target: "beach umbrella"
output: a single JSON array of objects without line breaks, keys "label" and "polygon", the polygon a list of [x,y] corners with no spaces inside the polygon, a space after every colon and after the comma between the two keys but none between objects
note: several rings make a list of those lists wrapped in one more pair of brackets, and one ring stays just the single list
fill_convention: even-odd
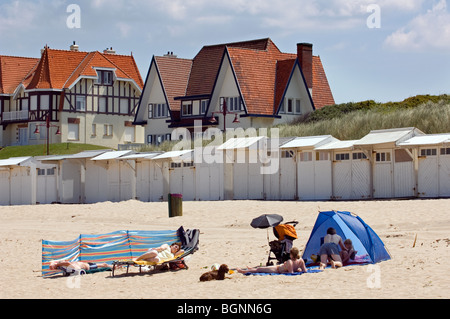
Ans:
[{"label": "beach umbrella", "polygon": [[253,219],[250,225],[254,228],[264,228],[273,227],[278,225],[283,221],[283,217],[277,214],[265,214]]},{"label": "beach umbrella", "polygon": [[[265,214],[253,219],[250,225],[254,228],[265,228],[274,227],[278,225],[283,221],[283,217],[277,214]],[[269,243],[269,233],[267,229],[267,237]]]}]

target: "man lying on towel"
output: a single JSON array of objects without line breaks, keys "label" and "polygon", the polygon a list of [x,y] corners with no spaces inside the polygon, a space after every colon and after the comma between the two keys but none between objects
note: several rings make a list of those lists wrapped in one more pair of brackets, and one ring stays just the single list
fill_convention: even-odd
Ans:
[{"label": "man lying on towel", "polygon": [[76,262],[72,262],[65,260],[61,260],[59,261],[52,261],[49,266],[50,270],[55,270],[59,268],[60,267],[70,267],[74,269],[75,271],[80,270],[86,270],[84,271],[94,270],[100,268],[107,268],[111,269],[112,267],[113,266],[106,264],[108,263],[102,263],[82,262],[80,261]]}]

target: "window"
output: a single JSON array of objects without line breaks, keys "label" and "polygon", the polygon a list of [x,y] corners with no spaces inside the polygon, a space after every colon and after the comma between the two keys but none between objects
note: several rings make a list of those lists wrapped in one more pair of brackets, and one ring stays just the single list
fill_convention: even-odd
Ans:
[{"label": "window", "polygon": [[150,104],[149,107],[152,106],[153,109],[152,114],[153,118],[164,118],[168,116],[168,111],[167,104],[163,103],[158,103],[160,104]]},{"label": "window", "polygon": [[281,158],[293,158],[295,154],[296,153],[292,150],[285,150],[281,152]]},{"label": "window", "polygon": [[193,167],[194,166],[193,162],[183,162],[183,167]]},{"label": "window", "polygon": [[154,118],[153,117],[153,104],[148,104],[148,119]]},{"label": "window", "polygon": [[206,112],[209,101],[210,100],[201,100],[201,103],[200,114],[205,114]]},{"label": "window", "polygon": [[[240,111],[243,109],[242,106],[242,102],[240,98],[241,97],[228,97],[226,98],[225,98],[227,110],[232,112],[233,111]],[[221,108],[221,112],[222,110],[222,109],[223,105]]]},{"label": "window", "polygon": [[49,110],[50,106],[50,102],[49,95],[41,95],[40,98],[40,110]]},{"label": "window", "polygon": [[98,70],[97,71],[98,77],[95,84],[102,85],[112,85],[113,81],[113,73],[112,71]]},{"label": "window", "polygon": [[94,137],[96,136],[96,124],[92,124],[91,129],[91,136]]},{"label": "window", "polygon": [[113,125],[105,124],[104,127],[104,136],[112,136],[113,134]]},{"label": "window", "polygon": [[79,124],[73,123],[69,123],[68,126],[68,131],[67,140],[79,141]]},{"label": "window", "polygon": [[320,152],[316,152],[316,161],[325,161],[329,160],[329,152],[319,151]]},{"label": "window", "polygon": [[46,170],[48,176],[49,175],[55,175],[55,168],[50,168]]},{"label": "window", "polygon": [[364,159],[366,159],[367,158],[365,154],[362,152],[357,152],[353,153],[353,160]]},{"label": "window", "polygon": [[295,113],[297,114],[301,114],[301,103],[300,99],[296,99],[295,102],[296,102],[295,109]]},{"label": "window", "polygon": [[303,152],[301,153],[300,154],[300,161],[312,161],[312,152]]},{"label": "window", "polygon": [[153,138],[153,136],[151,135],[147,135],[147,144],[152,144]]},{"label": "window", "polygon": [[431,149],[421,149],[420,157],[421,156],[436,156],[437,154],[437,149],[433,149],[435,148]]},{"label": "window", "polygon": [[293,113],[293,99],[288,99],[287,102],[287,111],[285,112],[289,113]]},{"label": "window", "polygon": [[28,110],[28,104],[29,106],[28,102],[29,103],[28,99],[23,99],[21,100],[22,104],[22,108],[20,109],[24,110]]},{"label": "window", "polygon": [[107,105],[106,98],[104,97],[99,97],[99,99],[98,104],[99,102],[98,111],[100,113],[106,113],[107,109]]},{"label": "window", "polygon": [[32,95],[31,97],[30,95],[30,110],[37,110],[37,97],[36,95]]},{"label": "window", "polygon": [[450,155],[450,148],[441,148],[440,151],[440,155]]},{"label": "window", "polygon": [[84,96],[77,96],[76,99],[76,110],[79,111],[85,111],[86,109],[86,97]]},{"label": "window", "polygon": [[389,152],[377,152],[376,155],[376,162],[390,162],[391,160],[391,153]]},{"label": "window", "polygon": [[349,160],[350,158],[349,153],[339,153],[335,155],[335,157],[336,161],[340,161]]},{"label": "window", "polygon": [[129,113],[128,108],[129,110],[128,105],[128,101],[129,103],[128,99],[120,99],[119,113],[120,112],[122,114],[127,114]]},{"label": "window", "polygon": [[181,162],[171,162],[171,168],[181,168]]},{"label": "window", "polygon": [[192,115],[192,102],[190,101],[188,102],[183,102],[182,109],[182,115],[184,116],[188,116]]},{"label": "window", "polygon": [[45,174],[45,169],[38,169],[37,172],[38,170],[37,174],[38,172],[38,176],[44,176]]}]

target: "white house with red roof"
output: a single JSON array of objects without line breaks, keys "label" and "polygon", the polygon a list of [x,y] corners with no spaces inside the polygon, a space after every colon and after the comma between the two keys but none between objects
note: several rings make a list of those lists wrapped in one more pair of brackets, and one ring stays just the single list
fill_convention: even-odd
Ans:
[{"label": "white house with red roof", "polygon": [[282,53],[270,38],[256,40],[223,44],[204,46],[193,59],[181,59],[169,52],[167,55],[153,57],[147,76],[134,123],[145,127],[146,143],[157,144],[170,138],[173,128],[185,128],[192,134],[195,125],[201,123],[203,131],[209,128],[217,128],[223,131],[230,128],[264,128],[283,123],[290,122],[301,116],[327,105],[333,105],[334,101],[320,57],[313,56],[311,43],[297,43],[297,53]]},{"label": "white house with red roof", "polygon": [[119,144],[144,142],[144,130],[132,124],[143,86],[143,82],[133,56],[120,55],[111,49],[103,51],[84,52],[74,43],[69,50],[56,50],[45,46],[39,59],[0,56],[0,126],[2,127],[0,135],[0,146],[46,144],[48,127],[48,142],[53,143],[67,142],[92,144],[115,148]]}]

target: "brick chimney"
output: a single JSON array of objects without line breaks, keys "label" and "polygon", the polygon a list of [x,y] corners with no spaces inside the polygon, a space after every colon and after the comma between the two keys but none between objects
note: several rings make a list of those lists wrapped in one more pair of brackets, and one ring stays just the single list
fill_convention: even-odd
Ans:
[{"label": "brick chimney", "polygon": [[299,63],[304,76],[308,87],[311,91],[313,88],[313,74],[312,67],[313,45],[309,43],[298,43],[297,46],[297,54]]}]

